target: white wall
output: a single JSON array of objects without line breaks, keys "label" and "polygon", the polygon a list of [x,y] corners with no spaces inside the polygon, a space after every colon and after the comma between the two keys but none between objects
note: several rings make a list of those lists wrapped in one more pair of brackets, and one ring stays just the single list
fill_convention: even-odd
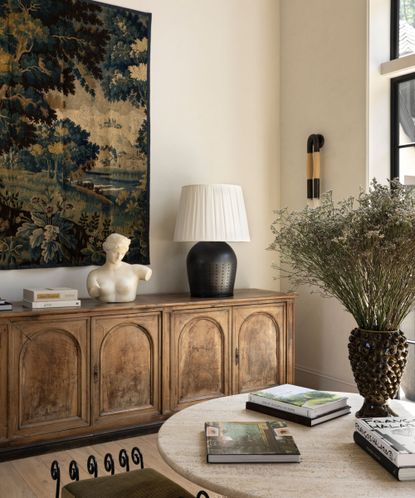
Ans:
[{"label": "white wall", "polygon": [[[332,190],[336,200],[359,192],[359,186],[366,187],[366,91],[367,1],[361,0],[281,0],[281,205],[297,209],[306,205],[305,172],[306,148],[307,137],[312,133],[322,133],[326,141],[322,151],[322,191]],[[350,331],[355,326],[354,321],[334,299],[324,299],[317,294],[309,295],[309,289],[300,289],[296,315],[296,351],[297,383],[329,389],[355,390],[348,359],[347,344]]]},{"label": "white wall", "polygon": [[380,64],[390,59],[390,37],[386,35],[390,32],[390,0],[369,0],[369,31],[368,78],[368,179],[374,178],[383,183],[390,177],[390,78],[380,74]]},{"label": "white wall", "polygon": [[[272,254],[265,251],[271,237],[269,226],[272,220],[272,212],[279,204],[279,0],[134,0],[119,0],[114,2],[102,1],[152,13],[151,80],[151,205],[150,241],[152,280],[141,287],[141,293],[186,290],[185,258],[190,245],[172,242],[175,217],[181,186],[190,183],[237,183],[243,187],[251,232],[251,243],[233,244],[239,260],[236,287],[277,288],[270,269]],[[78,288],[82,297],[86,296],[85,279],[91,268],[60,268],[62,269],[2,271],[0,275],[0,294],[11,300],[20,300],[22,287],[64,285]]]}]

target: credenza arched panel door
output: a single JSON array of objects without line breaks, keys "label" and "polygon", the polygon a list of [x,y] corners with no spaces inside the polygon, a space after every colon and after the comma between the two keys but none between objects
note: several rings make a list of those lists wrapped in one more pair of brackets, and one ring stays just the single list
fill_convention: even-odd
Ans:
[{"label": "credenza arched panel door", "polygon": [[92,398],[93,426],[126,426],[153,421],[161,416],[160,370],[161,366],[160,356],[161,336],[161,318],[160,313],[151,313],[135,315],[125,315],[103,318],[93,318],[92,327]]},{"label": "credenza arched panel door", "polygon": [[272,305],[246,306],[235,307],[233,311],[233,393],[249,392],[290,381],[287,377],[287,348],[290,343],[287,337],[287,310],[285,304],[270,304]]},{"label": "credenza arched panel door", "polygon": [[12,365],[10,379],[10,399],[14,401],[10,405],[10,420],[9,429],[11,438],[27,435],[34,436],[42,434],[61,432],[88,426],[90,422],[89,405],[89,351],[88,330],[89,320],[85,318],[77,319],[45,320],[44,319],[13,321],[10,332],[10,360]]},{"label": "credenza arched panel door", "polygon": [[8,425],[7,416],[8,408],[7,391],[8,393],[7,384],[8,356],[8,326],[0,324],[0,442],[7,440],[8,434]]},{"label": "credenza arched panel door", "polygon": [[230,363],[229,359],[231,310],[229,308],[215,310],[207,309],[201,310],[173,311],[171,319],[171,356],[170,360],[171,370],[171,407],[173,411],[180,409],[202,400],[230,394]]}]

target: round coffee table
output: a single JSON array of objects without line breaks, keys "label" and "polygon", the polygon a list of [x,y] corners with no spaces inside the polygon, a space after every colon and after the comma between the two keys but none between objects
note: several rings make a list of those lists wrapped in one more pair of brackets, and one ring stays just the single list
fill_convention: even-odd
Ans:
[{"label": "round coffee table", "polygon": [[[175,414],[164,423],[159,432],[158,441],[160,453],[169,465],[181,475],[203,487],[229,497],[242,498],[287,498],[291,497],[318,498],[344,498],[350,495],[354,498],[361,497],[386,498],[415,497],[415,481],[399,482],[375,460],[353,442],[354,422],[354,414],[362,404],[362,398],[355,394],[347,394],[353,413],[311,428],[287,421],[291,432],[301,453],[301,463],[265,464],[207,464],[204,431],[204,422],[209,421],[250,421],[272,419],[272,417],[245,409],[246,394],[214,399],[194,405]],[[391,404],[394,410],[401,416],[415,416],[415,403],[393,400]]]}]

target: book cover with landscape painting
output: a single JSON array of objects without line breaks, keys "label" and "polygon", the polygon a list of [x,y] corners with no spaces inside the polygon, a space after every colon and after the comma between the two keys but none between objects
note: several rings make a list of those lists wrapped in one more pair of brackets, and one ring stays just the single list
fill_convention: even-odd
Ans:
[{"label": "book cover with landscape painting", "polygon": [[300,462],[300,453],[284,421],[265,421],[263,422],[205,422],[205,429],[208,463],[238,463],[292,462]]},{"label": "book cover with landscape painting", "polygon": [[314,418],[318,416],[347,406],[347,397],[339,394],[316,390],[290,384],[281,385],[254,392],[249,394],[249,402],[271,407],[293,413],[310,418]]}]

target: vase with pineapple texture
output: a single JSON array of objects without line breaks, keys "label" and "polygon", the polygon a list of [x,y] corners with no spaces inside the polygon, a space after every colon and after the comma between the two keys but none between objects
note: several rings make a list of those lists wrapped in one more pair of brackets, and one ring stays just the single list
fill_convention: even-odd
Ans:
[{"label": "vase with pineapple texture", "polygon": [[408,349],[407,341],[402,331],[378,331],[355,328],[351,333],[348,346],[349,352],[349,357],[355,381],[359,392],[364,398],[363,406],[356,414],[357,418],[372,417],[383,417],[396,415],[388,404],[388,400],[395,397],[399,389],[402,375],[407,361]]}]

